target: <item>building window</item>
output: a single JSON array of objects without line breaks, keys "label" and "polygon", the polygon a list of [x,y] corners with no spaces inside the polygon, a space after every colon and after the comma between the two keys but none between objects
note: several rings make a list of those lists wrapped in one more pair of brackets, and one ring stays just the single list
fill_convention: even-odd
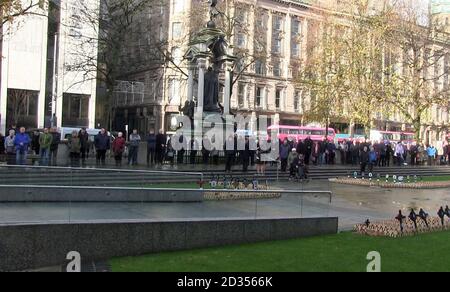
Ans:
[{"label": "building window", "polygon": [[293,36],[297,36],[297,35],[301,34],[301,24],[299,20],[295,19],[292,20],[291,32]]},{"label": "building window", "polygon": [[282,41],[281,39],[277,38],[276,37],[273,41],[273,53],[278,54],[280,54],[281,53]]},{"label": "building window", "polygon": [[265,63],[259,60],[256,60],[255,63],[255,73],[259,75],[265,76],[266,74],[266,68]]},{"label": "building window", "polygon": [[273,29],[277,31],[282,31],[282,17],[280,16],[274,16],[273,21]]},{"label": "building window", "polygon": [[244,99],[245,89],[245,85],[241,83],[238,86],[238,105],[239,107],[243,107],[244,105]]},{"label": "building window", "polygon": [[300,45],[298,43],[294,42],[293,41],[292,46],[291,52],[293,57],[299,57],[300,55]]},{"label": "building window", "polygon": [[257,107],[261,107],[261,103],[263,96],[262,97],[263,92],[263,88],[259,87],[256,88],[255,105]]},{"label": "building window", "polygon": [[239,59],[237,62],[236,66],[237,72],[242,72],[246,69],[245,64],[245,60],[243,59]]},{"label": "building window", "polygon": [[237,46],[240,48],[244,48],[245,46],[246,41],[245,36],[244,34],[240,33],[237,36]]},{"label": "building window", "polygon": [[277,89],[276,92],[275,101],[275,105],[277,110],[280,109],[281,101],[281,97],[282,93],[281,89]]},{"label": "building window", "polygon": [[275,63],[273,67],[273,76],[277,77],[281,77],[282,73],[281,70],[280,63]]},{"label": "building window", "polygon": [[70,127],[87,127],[89,123],[88,117],[89,109],[89,100],[91,96],[87,95],[64,93],[63,96],[63,107],[62,122],[63,126]]},{"label": "building window", "polygon": [[184,6],[185,0],[173,0],[173,13],[175,14],[182,13],[184,10]]},{"label": "building window", "polygon": [[169,103],[171,105],[180,105],[180,80],[176,79],[170,79],[169,82],[169,89],[168,93]]},{"label": "building window", "polygon": [[182,23],[178,22],[174,22],[172,25],[172,38],[174,39],[178,39],[182,37]]},{"label": "building window", "polygon": [[40,92],[36,91],[17,89],[8,89],[7,92],[8,97],[7,108],[7,123],[8,127],[13,125],[22,126],[29,128],[36,128],[38,105],[38,96]]}]

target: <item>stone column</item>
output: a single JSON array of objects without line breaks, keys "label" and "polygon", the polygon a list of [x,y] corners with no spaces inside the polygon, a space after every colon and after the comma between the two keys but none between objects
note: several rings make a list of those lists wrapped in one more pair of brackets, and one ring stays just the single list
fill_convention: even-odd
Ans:
[{"label": "stone column", "polygon": [[251,115],[251,123],[250,128],[253,133],[254,133],[258,130],[257,127],[257,115],[255,111],[253,111]]},{"label": "stone column", "polygon": [[225,61],[225,74],[224,103],[224,115],[228,115],[230,112],[231,92],[232,87],[231,89],[232,84],[231,75],[233,63],[233,62],[229,60]]},{"label": "stone column", "polygon": [[188,88],[187,99],[188,101],[192,101],[193,100],[194,74],[195,64],[189,63],[188,68]]},{"label": "stone column", "polygon": [[197,112],[203,113],[204,91],[204,78],[206,66],[206,59],[202,58],[199,58],[198,61],[198,88],[197,107]]}]

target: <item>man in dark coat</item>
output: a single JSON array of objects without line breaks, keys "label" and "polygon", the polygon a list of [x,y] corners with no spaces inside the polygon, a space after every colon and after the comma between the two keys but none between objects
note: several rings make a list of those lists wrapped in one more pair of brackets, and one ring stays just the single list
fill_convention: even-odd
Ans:
[{"label": "man in dark coat", "polygon": [[163,163],[165,153],[167,137],[161,129],[156,137],[156,150],[157,162],[161,164]]},{"label": "man in dark coat", "polygon": [[102,128],[98,135],[95,138],[94,142],[96,150],[96,163],[98,167],[100,165],[105,166],[106,157],[106,153],[110,148],[110,138],[107,132],[106,133],[106,129]]},{"label": "man in dark coat", "polygon": [[243,172],[247,172],[250,161],[250,149],[249,140],[247,136],[245,139],[245,149],[240,151],[240,156],[242,157],[243,171]]},{"label": "man in dark coat", "polygon": [[57,162],[58,148],[61,141],[61,134],[57,132],[57,129],[58,128],[54,127],[50,129],[50,132],[52,136],[52,142],[50,148],[50,165],[55,166],[57,166]]},{"label": "man in dark coat", "polygon": [[149,133],[149,134],[147,137],[147,165],[151,165],[156,164],[157,160],[156,155],[156,144],[157,146],[156,140],[156,136],[153,130],[152,129]]},{"label": "man in dark coat", "polygon": [[305,140],[304,142],[305,146],[305,159],[304,161],[306,165],[309,165],[310,161],[311,154],[313,149],[313,144],[314,144],[311,138],[308,136]]},{"label": "man in dark coat", "polygon": [[82,128],[79,132],[78,137],[80,140],[81,147],[80,150],[82,166],[85,166],[86,164],[86,154],[89,150],[89,136],[86,130],[86,128]]}]

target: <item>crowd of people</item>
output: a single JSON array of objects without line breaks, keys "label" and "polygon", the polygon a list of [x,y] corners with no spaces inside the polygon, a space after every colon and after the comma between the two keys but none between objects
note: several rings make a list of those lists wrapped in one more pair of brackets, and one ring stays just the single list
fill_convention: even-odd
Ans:
[{"label": "crowd of people", "polygon": [[[346,141],[335,143],[324,138],[322,141],[314,141],[308,137],[304,141],[287,140],[279,141],[279,153],[274,155],[270,156],[271,150],[262,149],[257,141],[251,141],[249,137],[229,136],[222,150],[213,147],[215,143],[204,136],[200,146],[198,141],[194,139],[188,145],[183,136],[177,136],[180,141],[174,141],[161,130],[157,133],[150,131],[145,137],[141,137],[137,130],[133,130],[128,137],[120,131],[113,140],[106,129],[101,129],[97,135],[90,137],[85,128],[78,131],[73,131],[66,140],[62,140],[56,128],[47,128],[40,132],[36,131],[29,135],[24,127],[17,129],[14,125],[5,137],[0,134],[0,155],[6,158],[6,163],[22,165],[27,163],[27,154],[32,153],[34,159],[39,160],[39,164],[44,166],[57,165],[58,149],[60,142],[66,142],[68,149],[68,154],[71,167],[85,166],[90,153],[95,153],[97,166],[104,166],[109,152],[114,159],[117,167],[122,167],[124,155],[128,158],[127,164],[131,166],[137,165],[139,160],[140,147],[147,147],[147,154],[146,161],[148,166],[167,163],[171,165],[176,164],[191,164],[218,165],[221,158],[224,163],[226,172],[231,172],[234,166],[240,165],[244,172],[248,171],[250,165],[255,165],[257,174],[264,175],[268,164],[280,164],[281,171],[289,174],[290,178],[306,179],[309,165],[331,165],[339,163],[345,165],[359,165],[362,173],[373,171],[374,167],[383,167],[393,165],[401,166],[405,164],[414,165],[433,165],[450,163],[450,148],[448,144],[438,149],[432,145],[409,143],[372,142],[366,139],[364,142]],[[175,151],[172,142],[177,142],[177,146],[181,145],[181,150]],[[239,144],[244,146],[237,149]]]},{"label": "crowd of people", "polygon": [[49,129],[45,129],[43,133],[35,134],[35,133],[31,136],[27,133],[25,127],[17,128],[14,126],[8,130],[8,136],[5,137],[0,133],[0,155],[4,157],[8,165],[14,164],[19,165],[23,165],[27,164],[27,160],[30,150],[36,155],[39,155],[41,165],[50,165],[52,159],[56,163],[57,152],[60,141],[60,137],[55,128]]}]

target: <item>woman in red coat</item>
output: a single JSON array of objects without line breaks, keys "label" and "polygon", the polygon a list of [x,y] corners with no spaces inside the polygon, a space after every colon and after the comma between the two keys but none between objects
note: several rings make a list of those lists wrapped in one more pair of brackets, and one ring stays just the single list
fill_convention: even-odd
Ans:
[{"label": "woman in red coat", "polygon": [[117,167],[120,167],[122,163],[122,156],[125,149],[125,144],[126,142],[123,136],[123,132],[119,132],[118,136],[114,141],[112,145],[112,148],[114,155]]}]

